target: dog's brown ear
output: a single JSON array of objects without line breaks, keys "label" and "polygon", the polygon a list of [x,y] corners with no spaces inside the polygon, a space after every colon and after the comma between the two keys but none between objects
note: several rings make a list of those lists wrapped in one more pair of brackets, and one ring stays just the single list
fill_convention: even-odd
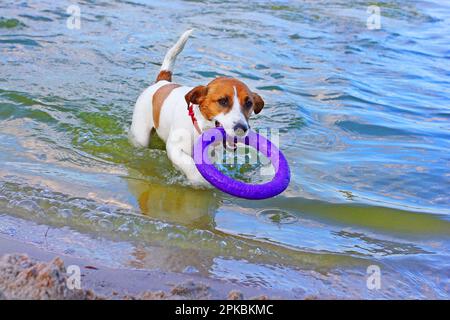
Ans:
[{"label": "dog's brown ear", "polygon": [[252,93],[253,98],[254,102],[254,113],[256,114],[260,113],[264,106],[264,100],[258,94],[254,93]]},{"label": "dog's brown ear", "polygon": [[195,87],[185,95],[185,99],[188,106],[191,104],[189,103],[200,105],[205,98],[207,94],[208,88],[205,86],[199,86]]}]

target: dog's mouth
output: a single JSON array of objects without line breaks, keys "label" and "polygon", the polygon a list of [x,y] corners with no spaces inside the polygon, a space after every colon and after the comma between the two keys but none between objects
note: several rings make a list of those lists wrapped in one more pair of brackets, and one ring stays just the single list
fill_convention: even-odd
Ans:
[{"label": "dog's mouth", "polygon": [[[223,147],[231,151],[235,151],[237,150],[237,146],[233,138],[231,139],[224,139],[223,142]],[[222,124],[218,121],[216,120],[215,122],[215,126],[216,128],[221,127],[223,128]]]}]

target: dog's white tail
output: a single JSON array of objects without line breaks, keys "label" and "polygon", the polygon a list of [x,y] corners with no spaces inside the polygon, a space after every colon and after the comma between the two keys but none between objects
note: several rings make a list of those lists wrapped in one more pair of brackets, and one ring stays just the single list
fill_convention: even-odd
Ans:
[{"label": "dog's white tail", "polygon": [[189,37],[193,31],[193,28],[183,33],[176,43],[166,54],[161,67],[160,72],[157,78],[157,82],[161,80],[165,80],[170,81],[172,80],[172,73],[175,62],[177,57],[183,49]]}]

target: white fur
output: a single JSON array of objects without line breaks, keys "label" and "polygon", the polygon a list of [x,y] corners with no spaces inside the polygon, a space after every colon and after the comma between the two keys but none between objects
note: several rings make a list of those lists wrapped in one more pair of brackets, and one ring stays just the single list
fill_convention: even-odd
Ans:
[{"label": "white fur", "polygon": [[189,37],[193,31],[193,29],[190,29],[183,33],[183,34],[179,39],[175,45],[167,52],[162,64],[160,71],[173,71],[174,64],[177,56],[180,54],[184,47]]},{"label": "white fur", "polygon": [[168,81],[160,81],[155,84],[149,87],[141,93],[136,102],[133,114],[132,123],[129,132],[129,138],[132,143],[137,147],[147,147],[149,143],[150,136],[150,132],[154,124],[153,120],[152,107],[152,102],[153,94],[162,86],[168,83]]}]

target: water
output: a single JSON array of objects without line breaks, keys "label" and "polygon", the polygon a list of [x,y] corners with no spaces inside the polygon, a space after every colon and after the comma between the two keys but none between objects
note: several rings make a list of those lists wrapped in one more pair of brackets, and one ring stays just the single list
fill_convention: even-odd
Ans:
[{"label": "water", "polygon": [[[102,2],[81,1],[81,30],[66,28],[68,1],[2,1],[0,9],[0,232],[58,253],[86,257],[114,266],[175,271],[193,270],[205,276],[243,284],[284,290],[295,296],[402,298],[449,298],[450,250],[450,89],[450,5],[441,1],[386,1],[374,3],[381,7],[381,30],[366,29],[367,7],[374,2],[310,1],[264,1],[245,3],[235,1],[124,1]],[[238,77],[265,98],[266,108],[252,120],[253,127],[280,129],[280,146],[290,163],[293,180],[285,193],[273,199],[255,202],[233,198],[215,190],[194,190],[168,160],[161,142],[154,142],[151,149],[137,150],[126,140],[134,103],[140,92],[153,81],[166,50],[185,29],[197,29],[177,62],[175,80],[186,85],[205,84],[218,75]],[[381,290],[367,290],[366,267],[378,264],[382,274]]]}]

